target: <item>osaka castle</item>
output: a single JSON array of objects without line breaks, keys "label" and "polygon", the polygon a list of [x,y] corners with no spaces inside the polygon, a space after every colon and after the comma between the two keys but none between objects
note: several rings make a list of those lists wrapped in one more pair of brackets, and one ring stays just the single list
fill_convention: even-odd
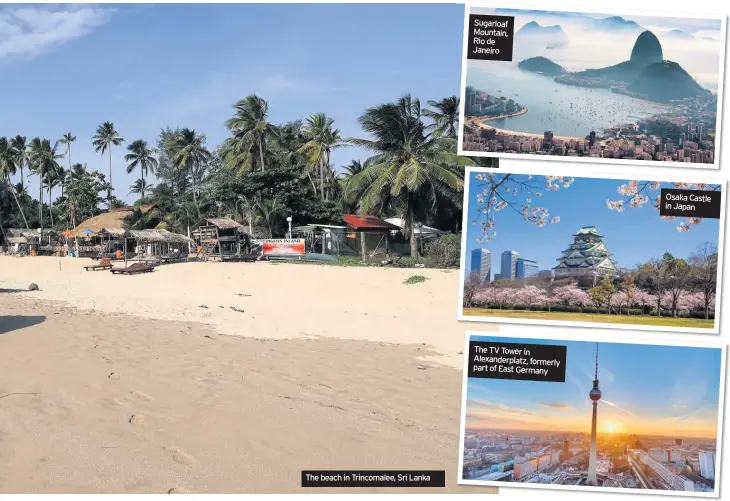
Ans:
[{"label": "osaka castle", "polygon": [[607,249],[603,240],[603,235],[599,234],[595,226],[583,226],[573,235],[574,241],[566,250],[562,251],[563,256],[558,259],[559,263],[554,269],[556,279],[561,278],[575,278],[605,276],[613,278],[619,275],[610,253]]}]

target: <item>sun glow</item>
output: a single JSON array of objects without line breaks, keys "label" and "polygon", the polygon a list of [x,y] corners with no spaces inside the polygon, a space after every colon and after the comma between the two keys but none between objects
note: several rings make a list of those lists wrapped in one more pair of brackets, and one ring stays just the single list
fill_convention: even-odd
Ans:
[{"label": "sun glow", "polygon": [[611,433],[617,433],[620,427],[619,423],[618,423],[614,421],[607,421],[604,425],[603,427],[605,432]]}]

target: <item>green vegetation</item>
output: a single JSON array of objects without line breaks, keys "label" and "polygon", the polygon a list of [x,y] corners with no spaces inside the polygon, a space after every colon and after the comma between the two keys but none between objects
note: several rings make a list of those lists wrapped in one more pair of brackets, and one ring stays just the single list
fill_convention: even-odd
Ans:
[{"label": "green vegetation", "polygon": [[413,284],[422,283],[429,279],[422,275],[413,275],[404,281],[403,283],[407,285]]},{"label": "green vegetation", "polygon": [[[465,167],[470,165],[495,166],[496,160],[456,156],[459,113],[459,97],[451,96],[438,101],[428,101],[428,110],[410,95],[365,109],[358,118],[363,132],[352,138],[342,137],[334,118],[318,112],[304,118],[276,124],[269,121],[269,102],[254,93],[233,104],[231,116],[225,123],[230,135],[218,145],[209,145],[205,135],[190,127],[164,127],[155,140],[129,139],[130,131],[117,131],[114,122],[106,121],[98,126],[91,142],[103,164],[99,167],[71,162],[71,146],[77,138],[70,132],[55,142],[37,137],[28,142],[25,136],[0,139],[0,242],[5,228],[44,228],[62,232],[107,209],[125,205],[115,194],[115,184],[112,180],[112,149],[125,148],[126,174],[140,177],[130,183],[135,206],[155,204],[155,218],[134,214],[128,225],[141,229],[160,226],[181,234],[203,217],[230,217],[242,223],[255,238],[285,236],[288,226],[285,218],[292,216],[294,225],[313,223],[341,225],[345,212],[404,218],[404,235],[415,258],[424,250],[434,250],[433,266],[455,267],[454,253],[438,246],[420,249],[414,228],[418,223],[449,231],[459,231]],[[349,145],[369,150],[369,156],[338,166],[332,163],[332,151]],[[37,177],[39,188],[35,196],[27,191],[27,174]],[[455,248],[456,236],[446,245]],[[342,258],[336,264],[349,265]]]},{"label": "green vegetation", "polygon": [[543,320],[569,322],[588,322],[653,326],[713,329],[715,320],[709,320],[690,318],[680,318],[649,316],[635,316],[579,313],[549,312],[517,310],[501,310],[477,308],[464,308],[462,313],[466,316],[473,316]]}]

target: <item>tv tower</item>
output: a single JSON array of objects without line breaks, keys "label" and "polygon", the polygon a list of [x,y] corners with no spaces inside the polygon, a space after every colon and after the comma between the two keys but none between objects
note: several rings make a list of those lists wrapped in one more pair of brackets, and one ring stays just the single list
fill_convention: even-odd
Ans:
[{"label": "tv tower", "polygon": [[598,371],[598,343],[596,343],[595,371],[593,383],[593,387],[589,393],[589,397],[592,401],[593,409],[592,416],[591,439],[587,485],[597,486],[596,465],[596,439],[597,417],[597,405],[602,395],[599,388]]}]

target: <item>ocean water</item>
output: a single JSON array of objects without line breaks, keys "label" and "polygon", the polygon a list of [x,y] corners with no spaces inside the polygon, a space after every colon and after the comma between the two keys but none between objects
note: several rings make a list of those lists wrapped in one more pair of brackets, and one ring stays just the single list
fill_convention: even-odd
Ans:
[{"label": "ocean water", "polygon": [[586,88],[555,83],[553,78],[530,72],[520,70],[514,66],[490,62],[494,70],[481,68],[476,65],[468,67],[466,84],[494,96],[504,96],[528,108],[528,113],[504,119],[489,121],[495,127],[519,132],[541,134],[549,130],[557,135],[577,137],[584,137],[593,130],[598,133],[609,127],[647,117],[666,111],[666,106],[614,93],[607,89]]}]

